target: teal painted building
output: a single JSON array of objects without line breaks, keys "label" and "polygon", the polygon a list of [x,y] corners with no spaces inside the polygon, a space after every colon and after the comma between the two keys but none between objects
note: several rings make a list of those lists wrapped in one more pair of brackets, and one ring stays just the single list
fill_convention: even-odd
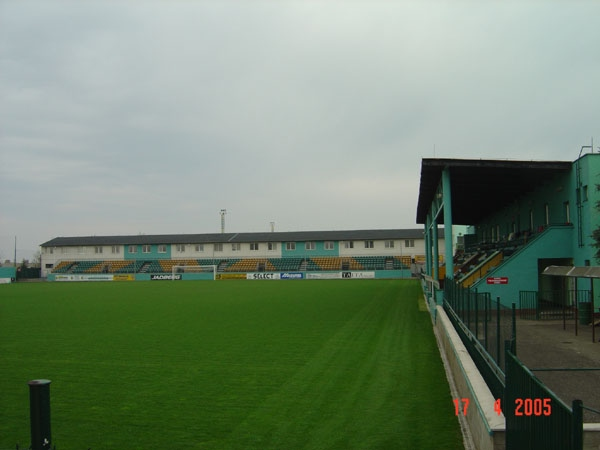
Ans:
[{"label": "teal painted building", "polygon": [[[126,280],[135,279],[148,279],[157,274],[170,274],[175,266],[216,265],[218,273],[289,272],[334,272],[341,276],[341,272],[373,272],[373,277],[408,277],[416,272],[416,268],[424,259],[424,241],[422,229],[395,229],[242,233],[152,235],[90,236],[58,237],[41,244],[42,277],[51,280],[108,280],[117,278]],[[442,246],[445,236],[441,232],[438,237]],[[186,274],[186,278],[194,278],[191,274]],[[324,274],[312,274],[316,278]]]},{"label": "teal painted building", "polygon": [[12,266],[8,267],[0,267],[0,284],[7,284],[12,282],[16,280],[16,267]]},{"label": "teal painted building", "polygon": [[[600,263],[594,256],[596,250],[591,237],[593,230],[600,228],[600,213],[595,209],[600,197],[597,186],[600,182],[600,153],[582,154],[576,161],[511,161],[489,160],[428,159],[422,160],[421,181],[416,222],[424,226],[426,245],[426,271],[429,276],[440,279],[442,273],[448,279],[481,292],[488,292],[507,306],[514,302],[518,307],[521,292],[534,291],[542,295],[551,291],[591,290],[593,280],[586,278],[550,277],[542,274],[549,265],[570,266],[594,266]],[[442,249],[433,244],[438,228],[448,230],[454,225],[467,225],[467,232],[462,238],[464,251],[454,253],[447,245]],[[443,254],[447,263],[444,267],[435,264],[437,254]]]}]

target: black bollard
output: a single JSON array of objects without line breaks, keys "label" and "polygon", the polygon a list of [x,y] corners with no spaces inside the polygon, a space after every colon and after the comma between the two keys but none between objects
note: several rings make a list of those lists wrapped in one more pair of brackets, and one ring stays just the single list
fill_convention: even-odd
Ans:
[{"label": "black bollard", "polygon": [[49,388],[51,381],[43,379],[33,380],[28,382],[30,393],[30,413],[31,435],[31,450],[45,450],[50,449],[51,443],[50,408],[50,399]]}]

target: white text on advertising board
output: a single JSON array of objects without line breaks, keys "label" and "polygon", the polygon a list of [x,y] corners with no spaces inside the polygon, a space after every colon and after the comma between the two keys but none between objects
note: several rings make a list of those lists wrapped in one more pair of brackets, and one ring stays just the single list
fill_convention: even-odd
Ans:
[{"label": "white text on advertising board", "polygon": [[303,278],[303,274],[300,272],[285,272],[280,274],[281,279],[301,279]]},{"label": "white text on advertising board", "polygon": [[275,280],[280,279],[280,274],[278,273],[266,273],[260,272],[262,273],[248,273],[247,275],[247,279],[254,280]]},{"label": "white text on advertising board", "polygon": [[151,280],[180,280],[182,279],[182,275],[181,274],[177,274],[173,275],[173,274],[168,275],[164,274],[166,275],[151,275]]}]

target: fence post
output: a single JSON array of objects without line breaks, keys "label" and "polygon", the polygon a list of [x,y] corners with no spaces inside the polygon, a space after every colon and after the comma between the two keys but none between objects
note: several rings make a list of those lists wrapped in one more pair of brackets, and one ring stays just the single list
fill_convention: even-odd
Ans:
[{"label": "fence post", "polygon": [[512,335],[511,339],[513,343],[513,346],[511,350],[516,357],[517,355],[516,340],[517,336],[516,327],[516,303],[512,302]]},{"label": "fence post", "polygon": [[572,450],[583,450],[583,404],[582,400],[573,400],[572,405],[572,417],[573,421],[572,426]]},{"label": "fence post", "polygon": [[575,336],[578,336],[578,331],[579,313],[579,305],[577,301],[577,299],[576,297],[574,302],[576,314],[575,323]]},{"label": "fence post", "polygon": [[488,303],[488,297],[485,297],[484,300],[485,308],[484,306],[485,311],[484,330],[484,334],[485,348],[486,352],[489,352],[488,341],[488,321],[490,317],[489,307]]},{"label": "fence post", "polygon": [[50,399],[49,388],[51,381],[44,379],[33,380],[28,382],[30,395],[30,415],[31,437],[31,450],[43,450],[50,449],[51,445],[50,408]]},{"label": "fence post", "polygon": [[497,299],[496,316],[497,317],[496,322],[497,327],[496,328],[496,337],[497,349],[496,356],[498,362],[500,359],[501,344],[500,335],[500,298],[498,295]]},{"label": "fence post", "polygon": [[467,307],[467,326],[469,330],[473,330],[471,328],[471,299],[472,295],[470,289],[466,289]]},{"label": "fence post", "polygon": [[479,337],[479,331],[478,327],[479,321],[478,298],[477,289],[475,289],[474,292],[474,297],[475,303],[474,307],[475,311],[475,336],[478,342],[480,342]]}]

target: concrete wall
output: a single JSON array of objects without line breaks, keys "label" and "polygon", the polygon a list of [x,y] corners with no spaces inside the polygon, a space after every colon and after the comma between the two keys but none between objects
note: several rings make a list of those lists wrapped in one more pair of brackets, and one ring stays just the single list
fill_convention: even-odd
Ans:
[{"label": "concrete wall", "polygon": [[469,407],[465,418],[474,446],[477,450],[503,450],[505,446],[505,420],[504,415],[498,415],[494,409],[495,399],[483,379],[442,307],[438,305],[434,311],[434,325],[440,351],[444,353],[447,364],[446,370],[452,378],[456,389],[457,398],[469,398]]}]

